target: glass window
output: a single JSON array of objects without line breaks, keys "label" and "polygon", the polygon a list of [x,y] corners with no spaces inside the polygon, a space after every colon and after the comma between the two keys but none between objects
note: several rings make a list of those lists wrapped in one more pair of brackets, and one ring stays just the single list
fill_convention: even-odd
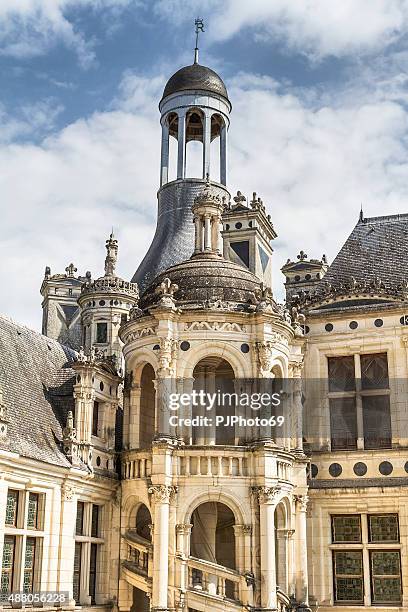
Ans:
[{"label": "glass window", "polygon": [[96,591],[96,586],[97,564],[97,544],[91,544],[90,558],[89,575],[89,594],[91,598],[91,603],[95,605]]},{"label": "glass window", "polygon": [[364,447],[367,449],[382,448],[391,448],[391,426],[390,403],[389,396],[379,396],[366,396],[362,397],[363,413],[364,439]]},{"label": "glass window", "polygon": [[38,529],[39,507],[39,496],[37,493],[33,493],[29,492],[28,504],[27,527],[33,529]]},{"label": "glass window", "polygon": [[384,389],[389,387],[388,366],[387,357],[387,353],[381,353],[377,354],[368,354],[360,356],[361,372],[361,381],[363,390],[370,389]]},{"label": "glass window", "polygon": [[328,357],[328,364],[329,386],[329,392],[334,392],[355,391],[355,373],[354,356],[345,356],[343,357]]},{"label": "glass window", "polygon": [[346,515],[340,516],[332,516],[332,539],[333,543],[361,543],[361,519],[360,515]]},{"label": "glass window", "polygon": [[91,536],[94,537],[98,537],[99,535],[99,506],[94,504],[92,506],[92,511],[91,532]]},{"label": "glass window", "polygon": [[16,490],[10,490],[9,488],[7,495],[6,510],[5,525],[16,527],[17,525],[18,510],[19,492]]},{"label": "glass window", "polygon": [[79,501],[77,504],[76,526],[76,535],[83,535],[83,529],[84,507],[84,502]]},{"label": "glass window", "polygon": [[399,542],[399,532],[398,515],[394,514],[389,514],[381,515],[369,515],[368,519],[369,543],[394,542]]},{"label": "glass window", "polygon": [[103,322],[104,323],[100,322],[101,323],[97,323],[97,324],[96,337],[97,335],[96,342],[99,343],[107,343],[107,323]]},{"label": "glass window", "polygon": [[1,582],[0,589],[1,594],[8,594],[12,592],[13,588],[13,574],[14,566],[15,548],[16,540],[14,536],[6,535],[4,538],[4,542],[2,564]]},{"label": "glass window", "polygon": [[23,583],[23,591],[26,593],[31,593],[33,590],[35,563],[36,542],[36,538],[28,537],[26,541]]},{"label": "glass window", "polygon": [[74,561],[73,584],[73,596],[74,600],[78,603],[80,599],[80,587],[81,565],[82,547],[82,543],[76,542],[75,544]]},{"label": "glass window", "polygon": [[98,401],[94,401],[93,405],[92,426],[92,435],[96,436],[98,435],[99,415],[99,403]]},{"label": "glass window", "polygon": [[335,601],[339,603],[353,603],[362,604],[364,600],[363,595],[363,570],[362,551],[333,551],[334,573]]},{"label": "glass window", "polygon": [[342,397],[340,398],[331,398],[329,402],[330,408],[331,438],[331,446],[332,450],[356,449],[357,443],[357,421],[354,397]]},{"label": "glass window", "polygon": [[401,602],[401,580],[400,551],[377,551],[371,550],[370,555],[371,581],[372,597],[372,604],[393,604]]}]

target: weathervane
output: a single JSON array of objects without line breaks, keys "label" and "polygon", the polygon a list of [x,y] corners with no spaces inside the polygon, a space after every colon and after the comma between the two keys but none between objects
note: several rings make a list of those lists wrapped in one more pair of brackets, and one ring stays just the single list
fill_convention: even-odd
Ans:
[{"label": "weathervane", "polygon": [[198,45],[199,33],[204,31],[204,22],[202,18],[196,18],[195,21],[195,27],[196,41],[194,57],[194,63],[198,63],[198,50],[199,52]]}]

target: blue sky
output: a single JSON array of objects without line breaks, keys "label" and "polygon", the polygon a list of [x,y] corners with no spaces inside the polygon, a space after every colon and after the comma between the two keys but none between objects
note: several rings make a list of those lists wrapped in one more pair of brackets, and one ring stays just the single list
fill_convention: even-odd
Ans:
[{"label": "blue sky", "polygon": [[331,261],[356,221],[361,201],[367,216],[408,211],[408,181],[407,38],[408,4],[407,0],[239,0],[191,0],[2,0],[0,7],[0,201],[2,236],[0,243],[0,276],[10,290],[0,295],[0,311],[39,329],[41,312],[39,290],[45,265],[50,265],[53,272],[62,272],[72,260],[81,272],[102,273],[105,238],[114,224],[120,243],[120,271],[124,277],[131,277],[149,244],[154,231],[160,143],[158,104],[166,79],[181,66],[192,62],[194,41],[193,22],[198,14],[207,24],[200,45],[200,62],[217,69],[227,84],[234,111],[231,116],[229,185],[231,193],[257,191],[266,203],[279,235],[275,243],[275,295],[282,297],[280,266],[302,248],[315,258],[326,252]]}]

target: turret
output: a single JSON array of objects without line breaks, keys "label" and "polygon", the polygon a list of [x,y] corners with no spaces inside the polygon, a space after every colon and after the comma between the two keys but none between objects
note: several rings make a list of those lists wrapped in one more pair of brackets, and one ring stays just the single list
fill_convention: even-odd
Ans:
[{"label": "turret", "polygon": [[271,261],[273,250],[270,243],[277,236],[270,218],[261,199],[255,192],[249,206],[244,195],[239,190],[231,203],[229,202],[223,214],[223,249],[225,258],[245,266],[259,278],[267,288],[272,288],[272,265]]},{"label": "turret", "polygon": [[160,105],[162,138],[161,143],[160,186],[158,193],[158,219],[156,232],[148,252],[134,275],[132,282],[137,282],[141,290],[145,289],[158,274],[167,268],[189,258],[194,250],[194,234],[192,208],[195,198],[202,190],[207,179],[211,182],[212,190],[221,200],[228,201],[230,197],[225,187],[227,180],[227,134],[231,107],[226,88],[222,80],[213,70],[198,63],[198,53],[196,49],[194,63],[179,70],[167,82]]},{"label": "turret", "polygon": [[325,255],[323,255],[321,260],[315,259],[308,259],[308,256],[302,249],[297,256],[297,261],[292,262],[289,258],[281,270],[286,278],[285,286],[286,290],[286,298],[288,302],[292,296],[301,292],[307,293],[311,292],[327,272],[329,266]]},{"label": "turret", "polygon": [[137,284],[126,281],[117,276],[115,272],[118,249],[118,242],[112,233],[106,243],[105,275],[93,281],[89,275],[82,287],[80,296],[78,300],[81,310],[82,330],[83,328],[82,344],[88,355],[92,348],[97,349],[98,353],[107,356],[116,355],[118,365],[122,358],[121,342],[118,335],[120,325],[127,321],[130,309],[137,303],[139,294]]}]

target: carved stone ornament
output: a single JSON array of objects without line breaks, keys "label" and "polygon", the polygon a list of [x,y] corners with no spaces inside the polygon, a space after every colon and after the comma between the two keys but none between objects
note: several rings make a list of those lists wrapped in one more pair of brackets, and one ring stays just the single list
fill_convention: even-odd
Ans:
[{"label": "carved stone ornament", "polygon": [[200,330],[221,331],[234,332],[232,331],[240,332],[244,332],[244,326],[238,323],[234,322],[224,322],[214,321],[210,322],[206,321],[196,321],[192,322],[185,323],[185,331],[196,331]]},{"label": "carved stone ornament", "polygon": [[185,523],[187,524],[177,524],[176,527],[176,533],[180,535],[189,535],[191,532],[193,525],[189,523]]},{"label": "carved stone ornament", "polygon": [[158,304],[163,307],[172,309],[175,308],[175,304],[174,295],[178,290],[178,285],[171,282],[170,278],[165,278],[161,283],[156,289],[155,291],[160,297]]},{"label": "carved stone ornament", "polygon": [[271,289],[261,282],[260,288],[255,291],[255,297],[257,301],[256,310],[258,312],[274,312],[273,303],[273,298]]},{"label": "carved stone ornament", "polygon": [[166,375],[170,376],[174,374],[175,367],[176,363],[177,349],[177,341],[170,338],[160,338],[159,364],[159,368],[162,375]]},{"label": "carved stone ornament", "polygon": [[148,491],[149,495],[152,495],[155,503],[160,503],[162,504],[171,502],[177,493],[177,487],[168,485],[154,485],[149,487]]},{"label": "carved stone ornament", "polygon": [[295,501],[297,506],[299,507],[300,511],[305,512],[307,511],[307,507],[309,500],[308,496],[304,495],[297,495],[293,497]]},{"label": "carved stone ornament", "polygon": [[61,493],[63,501],[72,501],[74,494],[74,489],[72,485],[68,483],[64,483],[61,489]]},{"label": "carved stone ornament", "polygon": [[256,342],[256,347],[258,359],[259,368],[261,375],[265,375],[265,374],[270,372],[272,367],[273,361],[273,354],[272,356],[273,348],[273,342],[268,340],[269,341],[262,341]]},{"label": "carved stone ornament", "polygon": [[252,493],[257,496],[258,500],[260,504],[268,504],[275,503],[277,498],[280,494],[281,490],[279,486],[272,487],[260,486],[256,486],[251,489]]}]

